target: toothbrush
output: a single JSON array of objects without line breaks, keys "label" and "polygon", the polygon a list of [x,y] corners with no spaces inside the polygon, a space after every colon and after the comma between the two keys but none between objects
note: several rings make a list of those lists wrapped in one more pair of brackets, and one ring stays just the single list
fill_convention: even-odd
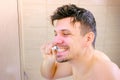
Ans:
[{"label": "toothbrush", "polygon": [[58,48],[59,47],[56,46],[52,47],[52,50],[58,50]]}]

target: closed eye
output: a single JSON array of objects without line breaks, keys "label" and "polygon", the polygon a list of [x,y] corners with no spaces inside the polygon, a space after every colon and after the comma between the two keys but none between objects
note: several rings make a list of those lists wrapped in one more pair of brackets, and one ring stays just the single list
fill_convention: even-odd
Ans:
[{"label": "closed eye", "polygon": [[54,36],[57,36],[57,33],[54,33]]},{"label": "closed eye", "polygon": [[64,35],[70,35],[70,33],[61,33]]},{"label": "closed eye", "polygon": [[55,30],[54,31],[54,36],[57,36],[57,34]]},{"label": "closed eye", "polygon": [[62,35],[64,36],[68,36],[72,34],[68,31],[62,31]]},{"label": "closed eye", "polygon": [[64,29],[59,32],[57,33],[54,29],[54,36],[57,36],[58,34],[64,37],[66,37],[72,34],[71,33],[69,30]]}]

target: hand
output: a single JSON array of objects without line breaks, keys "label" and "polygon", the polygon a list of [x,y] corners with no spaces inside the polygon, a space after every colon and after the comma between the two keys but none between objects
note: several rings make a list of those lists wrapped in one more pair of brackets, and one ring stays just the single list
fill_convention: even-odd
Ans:
[{"label": "hand", "polygon": [[55,46],[51,43],[48,43],[41,46],[41,52],[43,56],[43,57],[45,60],[50,59],[48,60],[54,59],[55,61],[55,52],[56,54],[55,50],[52,50],[52,47]]}]

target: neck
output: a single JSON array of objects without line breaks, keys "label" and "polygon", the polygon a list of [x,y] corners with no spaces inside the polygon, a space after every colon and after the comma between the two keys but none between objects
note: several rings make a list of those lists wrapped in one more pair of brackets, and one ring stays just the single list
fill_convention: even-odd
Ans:
[{"label": "neck", "polygon": [[70,63],[71,64],[73,69],[73,74],[74,72],[77,73],[78,71],[79,75],[81,75],[79,74],[83,75],[87,73],[90,69],[93,63],[94,51],[95,50],[91,47],[87,48],[85,48],[82,53],[78,53],[81,55],[77,55]]}]

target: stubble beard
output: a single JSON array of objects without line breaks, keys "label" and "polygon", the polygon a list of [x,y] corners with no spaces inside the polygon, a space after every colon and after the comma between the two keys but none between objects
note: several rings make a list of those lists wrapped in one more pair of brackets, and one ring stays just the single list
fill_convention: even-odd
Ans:
[{"label": "stubble beard", "polygon": [[61,60],[57,60],[57,62],[62,63],[71,61],[73,59],[66,57],[65,57]]}]

